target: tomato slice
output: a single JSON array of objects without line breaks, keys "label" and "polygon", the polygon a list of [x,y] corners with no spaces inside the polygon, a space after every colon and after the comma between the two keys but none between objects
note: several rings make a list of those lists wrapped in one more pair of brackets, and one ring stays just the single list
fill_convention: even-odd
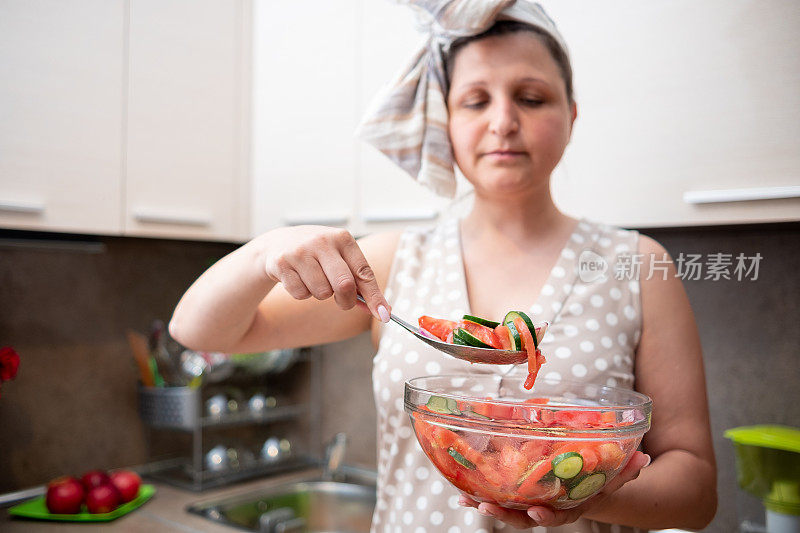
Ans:
[{"label": "tomato slice", "polygon": [[533,397],[535,398],[530,398],[526,399],[523,403],[529,404],[540,405],[544,405],[549,403],[549,398],[539,397]]},{"label": "tomato slice", "polygon": [[508,327],[502,324],[501,324],[494,328],[494,333],[500,343],[502,349],[507,350],[511,350],[511,340],[510,342]]},{"label": "tomato slice", "polygon": [[505,444],[500,449],[498,456],[498,470],[505,473],[506,481],[511,480],[515,481],[521,478],[530,462],[526,454],[514,446],[509,444]]},{"label": "tomato slice", "polygon": [[603,414],[596,411],[591,411],[564,410],[555,412],[554,423],[577,429],[603,427],[606,425],[603,419]]},{"label": "tomato slice", "polygon": [[516,317],[513,322],[522,338],[522,343],[528,355],[528,376],[523,386],[528,390],[532,388],[541,365],[539,359],[540,352],[536,347],[532,334],[522,318]]},{"label": "tomato slice", "polygon": [[608,470],[615,470],[621,466],[627,454],[616,442],[610,441],[600,444],[598,448],[599,462],[601,469]]},{"label": "tomato slice", "polygon": [[584,470],[592,469],[596,468],[600,460],[601,456],[599,449],[601,443],[595,442],[579,442],[568,442],[555,449],[552,455],[554,457],[567,452],[579,452],[584,459]]},{"label": "tomato slice", "polygon": [[463,328],[471,334],[479,339],[486,344],[495,348],[502,348],[501,343],[493,329],[467,320],[458,321],[457,327]]},{"label": "tomato slice", "polygon": [[[483,415],[493,419],[508,420],[513,419],[515,414],[515,405],[504,404],[482,403],[475,402],[472,406],[472,409],[475,413]],[[494,401],[491,397],[484,398],[489,401]]]},{"label": "tomato slice", "polygon": [[549,441],[542,439],[531,439],[524,442],[520,445],[520,450],[526,457],[529,464],[535,463],[542,459],[551,452],[552,445]]},{"label": "tomato slice", "polygon": [[456,322],[423,315],[418,320],[419,326],[443,341],[447,341],[447,337],[454,330],[457,325]]}]

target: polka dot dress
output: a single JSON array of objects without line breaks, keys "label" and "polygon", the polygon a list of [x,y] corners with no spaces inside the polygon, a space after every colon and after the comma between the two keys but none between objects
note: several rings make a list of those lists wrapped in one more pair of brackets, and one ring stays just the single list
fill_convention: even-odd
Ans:
[{"label": "polka dot dress", "polygon": [[[618,254],[637,253],[638,233],[581,220],[566,243],[539,296],[529,309],[535,322],[546,320],[552,323],[540,346],[548,361],[541,370],[545,376],[632,388],[634,356],[641,330],[641,317],[638,281],[615,279],[613,267]],[[496,365],[470,364],[448,356],[428,346],[397,327],[388,324],[384,329],[373,365],[373,386],[378,415],[378,494],[372,525],[372,532],[403,533],[409,532],[488,533],[498,531],[515,531],[512,527],[458,505],[459,493],[431,464],[419,446],[403,404],[404,381],[414,377],[441,373],[506,374],[526,376],[526,365]],[[422,314],[456,321],[470,311],[465,279],[458,219],[447,219],[431,229],[407,229],[400,238],[385,295],[397,315],[413,323]],[[636,529],[583,520],[557,528],[532,528],[536,533],[581,533],[632,532]],[[588,250],[595,261],[601,256],[609,268],[604,277],[590,280],[579,271],[579,260]]]}]

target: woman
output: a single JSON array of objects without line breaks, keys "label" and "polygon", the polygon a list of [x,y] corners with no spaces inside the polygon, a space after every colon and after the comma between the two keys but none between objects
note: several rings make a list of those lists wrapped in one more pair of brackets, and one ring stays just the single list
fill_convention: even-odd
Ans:
[{"label": "woman", "polygon": [[[567,144],[577,115],[566,48],[552,23],[536,4],[500,0],[482,3],[470,12],[470,2],[421,2],[432,14],[434,34],[429,48],[396,87],[400,93],[413,85],[410,97],[387,97],[361,131],[405,168],[439,190],[453,191],[449,153],[475,191],[474,206],[463,220],[446,220],[431,229],[372,235],[356,242],[346,230],[309,226],[279,228],[262,235],[218,262],[193,284],[177,307],[169,331],[186,346],[231,352],[245,352],[339,341],[369,330],[377,347],[373,375],[379,422],[379,484],[373,531],[492,531],[508,524],[519,529],[545,525],[548,531],[607,531],[614,523],[637,528],[706,527],[716,508],[715,472],[700,345],[689,303],[671,265],[667,278],[581,280],[577,273],[578,256],[588,249],[611,264],[617,252],[643,253],[642,274],[666,252],[658,243],[639,234],[568,217],[556,209],[549,192],[549,179]],[[421,452],[402,408],[402,381],[416,375],[464,371],[468,365],[425,346],[393,326],[384,328],[391,307],[409,320],[422,314],[458,319],[464,312],[487,317],[502,316],[509,309],[529,309],[536,319],[553,323],[541,347],[549,360],[542,373],[636,388],[654,398],[652,427],[643,440],[644,453],[636,452],[621,474],[600,493],[573,510],[555,511],[539,506],[520,512],[470,500],[445,483]],[[447,130],[444,142],[436,135],[437,85],[441,88]],[[525,373],[525,364],[511,368],[473,364],[471,373]],[[391,122],[398,115],[423,126],[421,131]],[[364,295],[371,316],[356,309],[356,292]],[[392,112],[398,101],[408,106],[408,113]]]}]

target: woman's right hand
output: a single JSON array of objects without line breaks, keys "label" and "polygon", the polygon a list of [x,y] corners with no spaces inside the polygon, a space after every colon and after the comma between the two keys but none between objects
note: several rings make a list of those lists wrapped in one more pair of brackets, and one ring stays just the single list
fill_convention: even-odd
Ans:
[{"label": "woman's right hand", "polygon": [[366,302],[370,313],[383,322],[388,322],[390,309],[378,285],[374,274],[352,234],[344,229],[319,226],[293,226],[273,230],[264,235],[264,263],[267,276],[273,281],[281,283],[288,294],[299,300],[314,297],[320,301],[332,297],[342,310],[352,309],[355,305],[364,306],[355,297],[360,293]]}]

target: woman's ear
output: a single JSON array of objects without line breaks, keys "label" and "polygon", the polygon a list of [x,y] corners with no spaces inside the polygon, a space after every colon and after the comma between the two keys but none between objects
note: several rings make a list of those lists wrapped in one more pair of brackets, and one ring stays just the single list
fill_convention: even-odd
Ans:
[{"label": "woman's ear", "polygon": [[574,123],[577,117],[577,104],[576,102],[572,102],[570,106],[571,112],[570,133],[571,134],[572,129],[574,125]]}]

